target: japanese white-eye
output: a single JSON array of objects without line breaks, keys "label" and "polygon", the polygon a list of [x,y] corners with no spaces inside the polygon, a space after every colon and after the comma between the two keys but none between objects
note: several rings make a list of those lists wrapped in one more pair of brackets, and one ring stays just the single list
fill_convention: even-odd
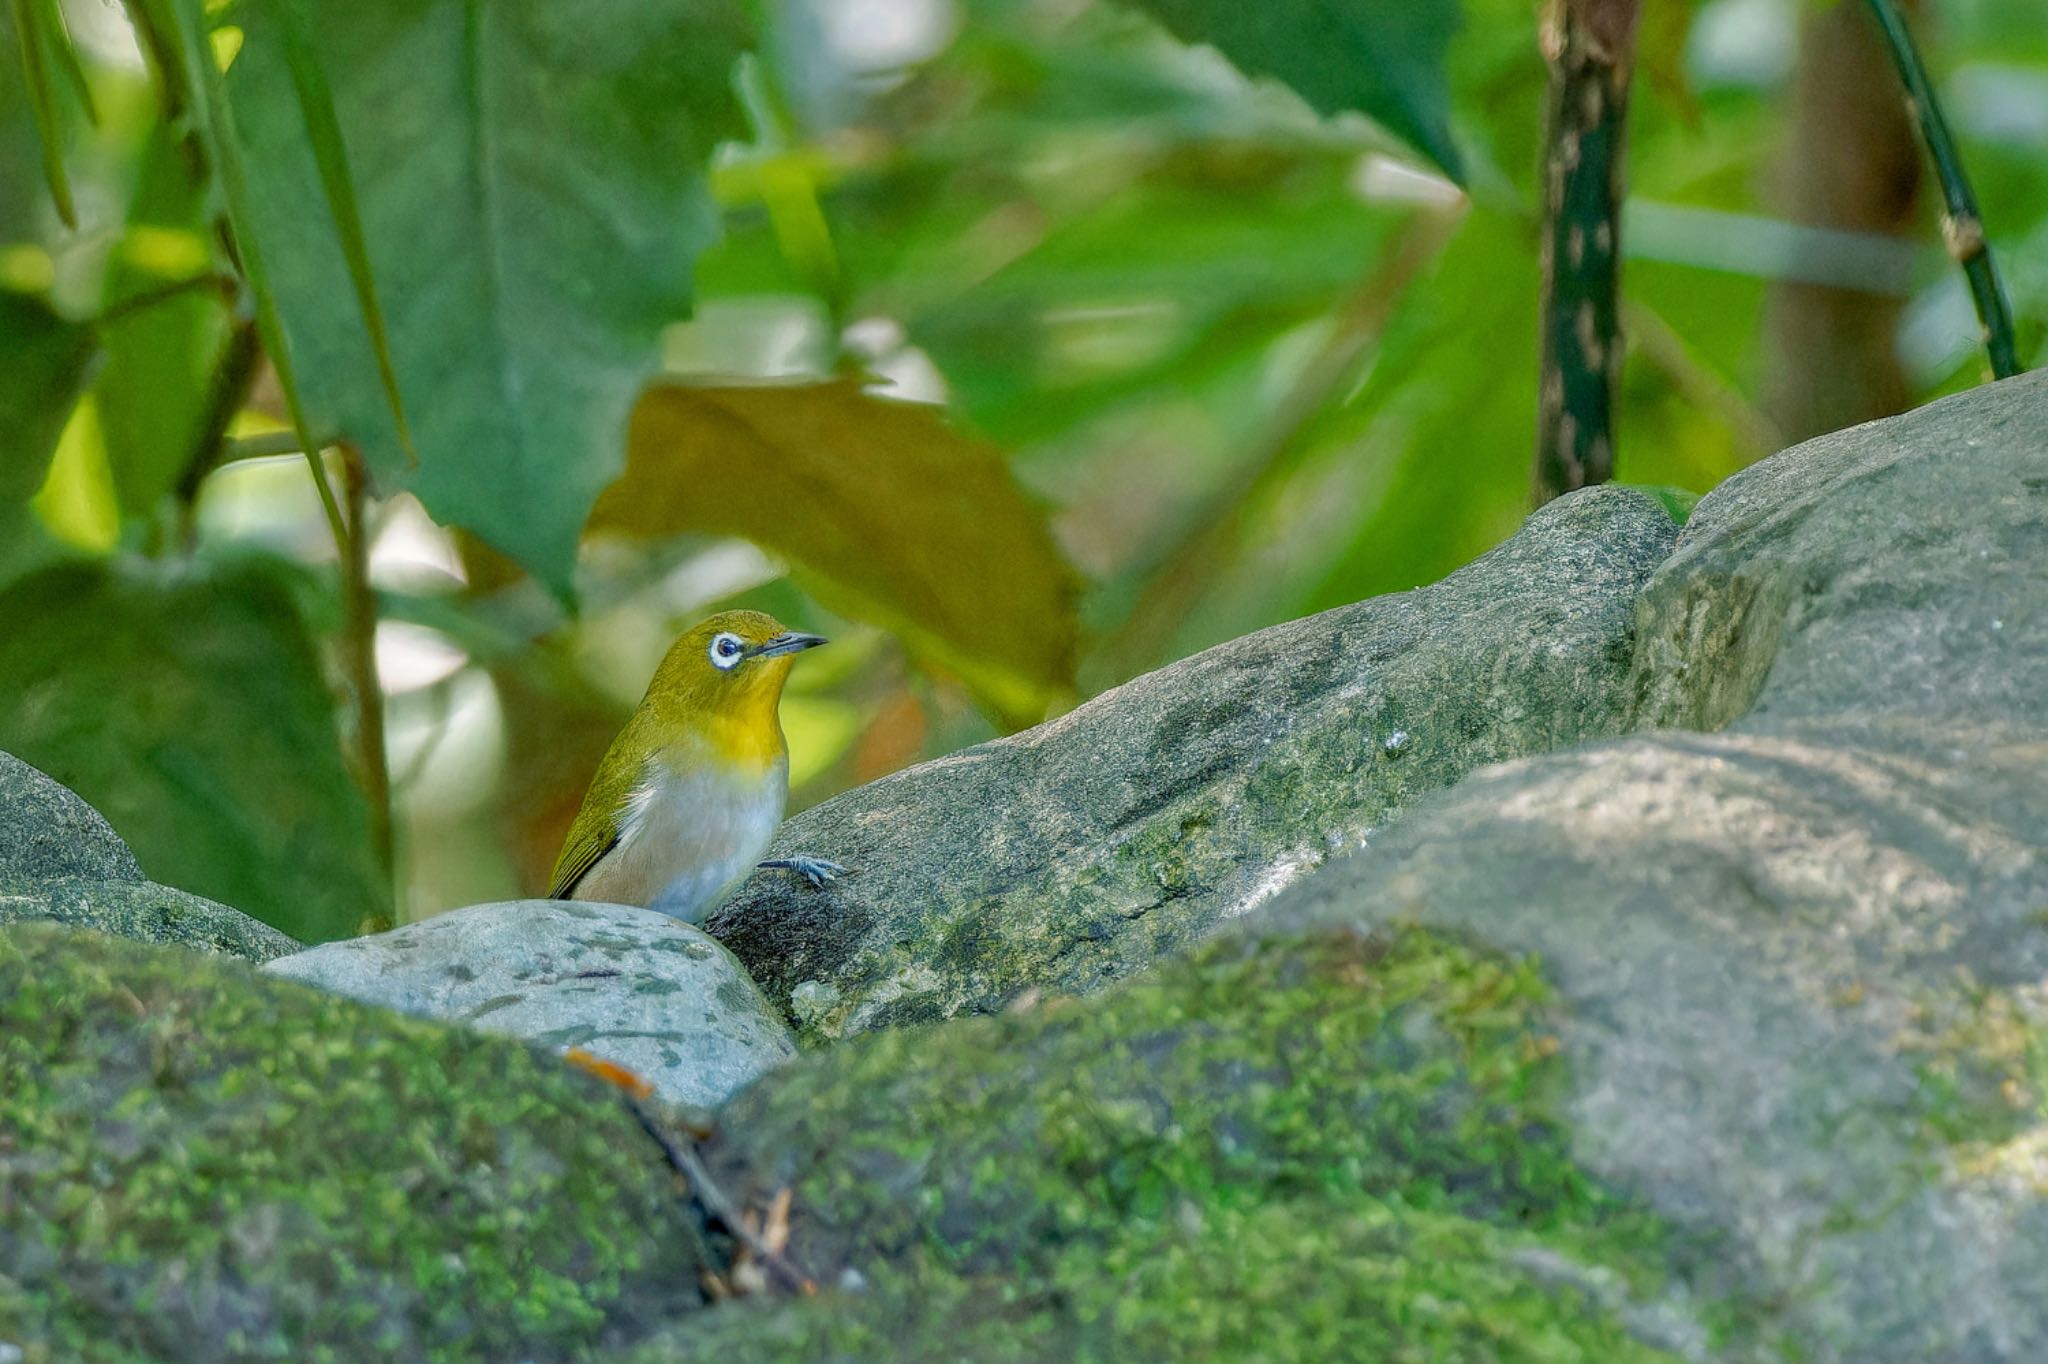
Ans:
[{"label": "japanese white-eye", "polygon": [[665,655],[635,712],[601,761],[555,866],[550,897],[646,906],[697,924],[756,867],[790,869],[817,886],[845,869],[822,859],[802,856],[757,863],[781,822],[787,799],[787,750],[778,707],[795,654],[827,642],[817,635],[788,631],[769,614],[732,610],[712,616],[683,634]]}]

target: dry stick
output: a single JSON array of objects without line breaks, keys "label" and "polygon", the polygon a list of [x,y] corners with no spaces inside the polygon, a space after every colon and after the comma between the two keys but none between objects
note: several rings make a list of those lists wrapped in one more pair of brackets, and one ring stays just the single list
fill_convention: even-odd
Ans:
[{"label": "dry stick", "polygon": [[1119,673],[1145,665],[1184,617],[1199,592],[1236,541],[1247,506],[1283,472],[1306,430],[1353,378],[1364,355],[1381,334],[1394,307],[1410,283],[1438,253],[1463,216],[1459,210],[1422,212],[1404,228],[1392,253],[1338,306],[1331,335],[1275,406],[1273,418],[1254,447],[1220,488],[1209,494],[1200,512],[1186,518],[1187,533],[1153,559],[1136,604],[1111,647]]},{"label": "dry stick", "polygon": [[[348,531],[341,558],[345,615],[344,652],[356,709],[356,769],[369,807],[371,844],[387,890],[395,891],[395,852],[391,790],[384,726],[384,697],[377,669],[375,645],[377,606],[369,579],[370,533],[366,523],[368,474],[361,455],[352,445],[341,445]],[[389,928],[388,916],[372,915],[370,932]],[[310,455],[317,467],[318,452]]]},{"label": "dry stick", "polygon": [[1620,227],[1627,108],[1640,0],[1553,0],[1542,27],[1543,48],[1550,70],[1544,166],[1544,221],[1541,243],[1543,300],[1538,443],[1533,494],[1539,503],[1569,490],[1610,480],[1614,463],[1613,397],[1622,361],[1618,311]]},{"label": "dry stick", "polygon": [[1963,267],[1977,312],[1994,377],[2005,378],[2020,373],[2010,310],[1981,222],[1976,202],[1942,111],[1903,16],[1893,0],[1868,0],[1908,97],[1909,111],[1915,118],[1942,185],[1946,208],[1943,223],[1944,242],[1951,257]]},{"label": "dry stick", "polygon": [[627,1096],[625,1101],[643,1128],[660,1146],[672,1168],[681,1174],[701,1205],[764,1265],[783,1275],[793,1289],[808,1295],[816,1292],[816,1282],[784,1254],[771,1248],[744,1224],[693,1149],[672,1139],[641,1103]]}]

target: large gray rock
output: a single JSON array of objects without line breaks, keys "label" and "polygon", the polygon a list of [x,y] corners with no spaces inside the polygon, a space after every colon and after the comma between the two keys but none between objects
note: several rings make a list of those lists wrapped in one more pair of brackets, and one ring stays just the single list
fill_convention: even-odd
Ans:
[{"label": "large gray rock", "polygon": [[0,752],[0,924],[33,920],[53,920],[145,942],[177,945],[261,962],[300,949],[297,941],[230,907],[146,880],[131,851],[97,811],[62,784],[13,756]]},{"label": "large gray rock", "polygon": [[273,974],[414,1015],[467,1024],[556,1048],[576,1047],[634,1071],[669,1102],[711,1108],[794,1054],[794,1043],[779,1017],[726,949],[691,925],[645,909],[596,903],[529,900],[471,906],[381,934],[331,943],[272,961],[264,968]]},{"label": "large gray rock", "polygon": [[1642,594],[1635,687],[1644,724],[1722,726],[1722,733],[1664,732],[1497,767],[1275,901],[1270,931],[1411,924],[1538,959],[1566,1006],[1560,1036],[1575,1078],[1565,1111],[1584,1168],[1722,1250],[1698,1267],[1699,1281],[1777,1304],[1774,1326],[1804,1359],[2035,1361],[2048,1350],[2048,963],[2048,374],[1977,390],[1898,419],[1828,436],[1759,465],[1701,502],[1675,554]]},{"label": "large gray rock", "polygon": [[1033,730],[912,768],[800,813],[779,834],[775,852],[827,856],[857,870],[820,891],[780,878],[755,878],[709,924],[812,1041],[836,1039],[879,1026],[995,1010],[1029,986],[1083,992],[1124,977],[1260,904],[1288,882],[1479,765],[1622,731],[1634,596],[1677,536],[1666,512],[1635,491],[1604,488],[1558,501],[1538,512],[1515,538],[1442,582],[1268,629],[1135,680]]}]

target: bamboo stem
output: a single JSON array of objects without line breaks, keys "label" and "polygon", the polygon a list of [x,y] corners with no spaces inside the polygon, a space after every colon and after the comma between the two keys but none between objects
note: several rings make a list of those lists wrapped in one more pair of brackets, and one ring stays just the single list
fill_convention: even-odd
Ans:
[{"label": "bamboo stem", "polygon": [[2011,313],[1982,225],[1977,204],[1939,102],[1904,17],[1894,0],[1867,0],[1871,11],[1880,26],[1890,55],[1907,95],[1908,110],[1917,124],[1942,186],[1945,203],[1943,235],[1948,254],[1963,268],[1973,298],[1994,377],[2003,378],[2020,373]]}]

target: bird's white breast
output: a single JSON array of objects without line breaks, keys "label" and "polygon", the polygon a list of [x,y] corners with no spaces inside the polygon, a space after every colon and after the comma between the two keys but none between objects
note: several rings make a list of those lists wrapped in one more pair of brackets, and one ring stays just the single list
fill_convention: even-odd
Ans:
[{"label": "bird's white breast", "polygon": [[786,802],[786,763],[778,762],[760,774],[738,773],[704,763],[685,773],[655,761],[634,791],[622,816],[620,840],[578,887],[575,898],[642,905],[697,924],[755,867],[780,824]]}]

